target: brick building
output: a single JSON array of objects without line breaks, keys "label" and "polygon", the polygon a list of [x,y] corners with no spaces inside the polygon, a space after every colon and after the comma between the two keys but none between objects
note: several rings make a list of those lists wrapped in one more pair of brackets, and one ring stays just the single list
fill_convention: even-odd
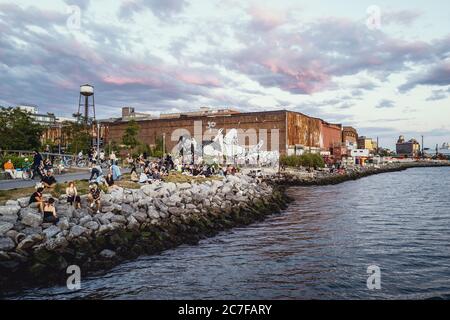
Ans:
[{"label": "brick building", "polygon": [[[139,140],[153,147],[157,140],[163,138],[168,153],[178,142],[181,135],[188,134],[200,141],[200,138],[203,142],[210,141],[217,133],[217,129],[223,129],[225,134],[229,129],[237,129],[240,133],[239,144],[250,147],[262,141],[264,150],[270,151],[279,150],[281,154],[292,154],[296,151],[306,151],[311,152],[330,151],[334,144],[342,142],[342,125],[329,123],[321,119],[312,117],[300,113],[285,110],[241,113],[233,109],[213,110],[204,108],[197,112],[162,115],[158,118],[134,118],[140,128],[138,136]],[[127,112],[127,117],[102,121],[102,125],[107,126],[105,141],[121,144],[121,140],[128,123],[129,116]]]}]

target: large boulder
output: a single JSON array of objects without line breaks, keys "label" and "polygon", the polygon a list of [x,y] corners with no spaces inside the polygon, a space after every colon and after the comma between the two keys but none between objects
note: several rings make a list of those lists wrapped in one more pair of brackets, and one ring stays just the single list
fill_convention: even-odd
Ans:
[{"label": "large boulder", "polygon": [[193,186],[190,183],[186,182],[184,183],[179,183],[177,184],[177,188],[180,190],[190,189]]},{"label": "large boulder", "polygon": [[27,207],[29,204],[29,199],[30,201],[29,197],[24,197],[17,199],[17,201],[20,207],[23,208]]},{"label": "large boulder", "polygon": [[5,204],[7,206],[18,206],[19,204],[17,200],[7,200]]},{"label": "large boulder", "polygon": [[177,191],[177,187],[175,183],[169,182],[170,183],[165,183],[163,187],[171,194],[175,193]]},{"label": "large boulder", "polygon": [[76,225],[72,227],[70,231],[70,235],[73,237],[78,237],[88,232],[88,230],[84,227],[77,225]]},{"label": "large boulder", "polygon": [[60,228],[54,225],[48,228],[43,230],[43,232],[46,236],[48,240],[49,239],[57,235],[61,230]]},{"label": "large boulder", "polygon": [[12,239],[8,237],[0,236],[0,251],[7,251],[11,250],[15,248],[15,244],[13,240]]},{"label": "large boulder", "polygon": [[1,222],[0,220],[0,236],[4,235],[6,233],[14,227],[14,225],[12,223],[8,222]]},{"label": "large boulder", "polygon": [[91,222],[87,222],[84,226],[87,228],[95,231],[95,230],[99,229],[99,224],[95,221],[89,221]]},{"label": "large boulder", "polygon": [[121,213],[126,216],[128,216],[132,214],[136,211],[131,205],[124,203],[121,208]]},{"label": "large boulder", "polygon": [[21,208],[20,206],[16,204],[17,205],[12,205],[0,206],[0,212],[1,220],[4,221],[12,222],[17,220],[18,214]]},{"label": "large boulder", "polygon": [[33,211],[35,210],[31,211],[24,209],[22,209],[21,214],[22,219],[21,221],[24,225],[29,226],[35,228],[39,226],[40,226],[43,221],[43,219],[40,213]]},{"label": "large boulder", "polygon": [[143,212],[138,211],[138,212],[133,213],[132,216],[140,223],[144,223],[147,218],[147,214]]},{"label": "large boulder", "polygon": [[113,216],[110,220],[113,222],[121,224],[126,224],[127,222],[127,218],[125,216],[119,215],[113,215]]}]

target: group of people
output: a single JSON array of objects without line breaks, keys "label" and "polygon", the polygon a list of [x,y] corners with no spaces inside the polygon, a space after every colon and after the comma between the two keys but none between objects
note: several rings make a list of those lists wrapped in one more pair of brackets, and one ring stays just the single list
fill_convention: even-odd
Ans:
[{"label": "group of people", "polygon": [[171,156],[169,155],[165,158],[157,160],[149,161],[146,155],[142,154],[134,160],[131,155],[128,154],[126,160],[128,165],[131,170],[130,172],[131,176],[131,181],[142,183],[151,183],[155,181],[161,180],[163,177],[168,175],[170,170],[173,168],[173,162]]},{"label": "group of people", "polygon": [[[35,205],[43,216],[43,222],[56,224],[59,220],[55,205],[55,198],[50,197],[45,201],[43,193],[45,187],[39,186],[34,193],[30,196],[29,203],[31,205]],[[99,187],[98,183],[92,183],[89,187],[89,192],[87,198],[89,206],[94,212],[99,213],[101,209],[101,191]],[[76,187],[75,182],[71,181],[68,185],[66,189],[67,202],[70,206],[74,206],[76,210],[77,209],[81,208],[81,198]]]}]

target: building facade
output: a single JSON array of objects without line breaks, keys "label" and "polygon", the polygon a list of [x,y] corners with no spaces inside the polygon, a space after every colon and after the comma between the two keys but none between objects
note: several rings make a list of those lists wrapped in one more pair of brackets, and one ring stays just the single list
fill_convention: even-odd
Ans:
[{"label": "building facade", "polygon": [[[209,142],[216,136],[219,130],[223,130],[225,134],[234,128],[239,134],[239,144],[250,148],[260,143],[263,151],[277,151],[281,154],[292,154],[296,153],[330,151],[333,145],[342,141],[342,125],[329,123],[321,119],[312,117],[300,113],[285,110],[242,113],[231,109],[209,110],[204,109],[197,112],[166,115],[153,119],[135,119],[140,128],[138,136],[140,141],[151,146],[155,145],[158,139],[163,138],[166,152],[170,152],[177,145],[182,135],[190,135],[198,141]],[[123,134],[128,124],[127,119],[123,117],[115,120],[102,121],[102,125],[107,126],[105,141],[121,144]]]},{"label": "building facade", "polygon": [[402,156],[412,157],[416,157],[420,155],[420,145],[417,140],[413,139],[415,138],[408,140],[410,141],[405,141],[405,139],[403,135],[402,134],[397,141],[396,146],[396,151],[397,155]]}]

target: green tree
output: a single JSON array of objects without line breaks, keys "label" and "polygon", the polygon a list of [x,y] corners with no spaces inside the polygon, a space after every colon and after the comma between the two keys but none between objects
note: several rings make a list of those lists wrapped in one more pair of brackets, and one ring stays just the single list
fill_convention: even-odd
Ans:
[{"label": "green tree", "polygon": [[155,146],[154,147],[150,149],[150,156],[159,158],[163,157],[164,146],[163,137],[157,137],[155,142]]},{"label": "green tree", "polygon": [[122,143],[129,149],[133,149],[139,145],[140,143],[137,137],[139,130],[139,126],[136,122],[135,120],[130,120],[122,138]]},{"label": "green tree", "polygon": [[71,153],[76,154],[80,151],[87,152],[91,145],[91,136],[89,132],[89,128],[85,126],[84,122],[68,122],[64,124],[62,131],[64,135],[68,141],[68,152]]},{"label": "green tree", "polygon": [[41,125],[34,123],[30,113],[19,109],[10,107],[8,108],[0,107],[0,149],[7,150],[31,150],[40,148],[41,144],[40,139],[44,129]]}]

